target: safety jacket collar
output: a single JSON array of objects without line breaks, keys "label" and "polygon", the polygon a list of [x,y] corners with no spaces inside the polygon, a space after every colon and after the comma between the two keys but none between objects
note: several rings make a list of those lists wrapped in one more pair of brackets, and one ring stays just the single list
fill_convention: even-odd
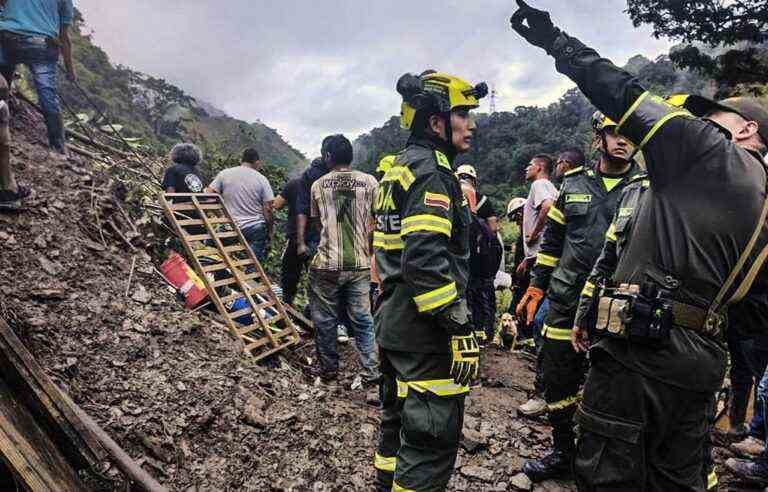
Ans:
[{"label": "safety jacket collar", "polygon": [[620,178],[625,184],[634,177],[642,172],[637,162],[633,159],[630,166],[624,174],[612,176],[599,171],[599,161],[595,162],[592,166],[585,167],[585,174],[597,182],[602,189],[608,193],[614,189],[621,189],[621,187],[616,187],[609,191],[606,188],[602,178]]},{"label": "safety jacket collar", "polygon": [[438,137],[431,135],[412,135],[408,140],[407,145],[418,145],[429,149],[438,151],[443,154],[448,158],[449,163],[450,163],[452,167],[457,153],[454,147]]}]

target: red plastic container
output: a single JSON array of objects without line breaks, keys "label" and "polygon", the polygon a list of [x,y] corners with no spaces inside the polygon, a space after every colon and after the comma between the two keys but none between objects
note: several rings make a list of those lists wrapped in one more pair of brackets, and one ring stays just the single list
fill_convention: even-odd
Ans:
[{"label": "red plastic container", "polygon": [[161,270],[166,279],[181,293],[185,300],[185,305],[188,309],[192,309],[209,296],[204,284],[197,274],[191,269],[182,256],[174,252],[161,266]]}]

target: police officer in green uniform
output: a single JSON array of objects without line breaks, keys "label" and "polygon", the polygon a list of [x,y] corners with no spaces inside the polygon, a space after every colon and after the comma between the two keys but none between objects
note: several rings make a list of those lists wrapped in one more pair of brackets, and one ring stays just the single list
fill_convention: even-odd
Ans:
[{"label": "police officer in green uniform", "polygon": [[534,482],[555,478],[563,478],[571,475],[571,464],[575,451],[575,436],[573,418],[576,408],[578,392],[586,371],[584,354],[573,351],[570,337],[580,293],[603,244],[603,239],[612,219],[616,205],[627,182],[640,172],[639,166],[631,160],[632,146],[628,141],[613,132],[617,124],[598,112],[592,117],[596,145],[601,151],[600,161],[594,167],[580,167],[565,173],[558,200],[549,210],[543,243],[532,273],[531,284],[517,308],[518,316],[527,310],[530,323],[540,300],[546,295],[551,303],[542,332],[544,340],[540,353],[549,421],[553,428],[554,451],[541,459],[526,461],[522,470]]},{"label": "police officer in green uniform", "polygon": [[[634,220],[634,211],[639,207],[646,190],[651,186],[647,174],[644,173],[636,176],[629,182],[623,191],[612,222],[606,235],[603,249],[590,274],[580,297],[577,313],[571,337],[574,350],[585,353],[595,338],[605,336],[605,333],[595,333],[597,307],[595,302],[600,289],[616,287],[611,282],[620,256],[623,252],[630,237]],[[704,449],[704,473],[708,491],[716,489],[718,484],[718,478],[713,461],[711,441],[706,439]],[[709,433],[714,425],[715,397],[708,413]]]},{"label": "police officer in green uniform", "polygon": [[428,71],[418,76],[407,74],[399,79],[397,89],[403,98],[401,124],[412,132],[405,149],[397,155],[383,178],[375,205],[376,224],[374,243],[377,266],[383,285],[381,305],[375,315],[376,336],[380,347],[382,415],[378,446],[374,463],[377,472],[376,487],[382,491],[433,491],[445,489],[453,471],[463,423],[464,399],[469,390],[469,382],[477,376],[479,352],[465,297],[468,274],[469,244],[469,210],[452,167],[455,155],[470,150],[474,124],[469,113],[488,92],[485,83],[474,86],[447,74]]},{"label": "police officer in green uniform", "polygon": [[722,384],[727,360],[723,337],[726,307],[742,299],[751,288],[768,288],[768,277],[763,266],[768,249],[765,153],[768,140],[768,112],[753,98],[733,98],[717,103],[694,95],[676,104],[649,94],[633,75],[619,68],[576,39],[554,27],[548,14],[518,0],[519,9],[512,17],[512,27],[529,42],[544,49],[555,58],[557,70],[571,78],[598,109],[619,123],[617,130],[643,150],[650,184],[634,214],[632,230],[619,258],[612,281],[617,289],[602,289],[598,303],[597,329],[605,328],[606,335],[589,349],[591,365],[577,417],[580,433],[574,468],[579,491],[617,490],[632,491],[706,490],[702,461],[708,409],[713,394]]}]

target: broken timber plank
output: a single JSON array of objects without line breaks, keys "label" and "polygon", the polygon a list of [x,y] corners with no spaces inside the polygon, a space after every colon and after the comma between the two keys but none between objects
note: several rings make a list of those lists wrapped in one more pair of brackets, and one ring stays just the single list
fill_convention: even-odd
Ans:
[{"label": "broken timber plank", "polygon": [[79,479],[75,468],[68,463],[62,452],[51,439],[13,389],[2,379],[0,379],[0,455],[25,489],[34,492],[77,492],[87,489]]},{"label": "broken timber plank", "polygon": [[106,454],[97,437],[84,426],[73,410],[62,397],[62,392],[50,379],[13,331],[4,321],[0,318],[0,371],[9,386],[21,396],[27,406],[47,429],[71,461],[83,468],[89,467],[104,461]]}]

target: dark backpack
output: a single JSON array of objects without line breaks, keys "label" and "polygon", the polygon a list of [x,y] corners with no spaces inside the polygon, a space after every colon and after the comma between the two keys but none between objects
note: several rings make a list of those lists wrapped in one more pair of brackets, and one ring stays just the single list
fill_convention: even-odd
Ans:
[{"label": "dark backpack", "polygon": [[496,234],[491,230],[486,221],[472,214],[470,226],[470,276],[474,278],[493,279],[499,269],[501,260],[503,253],[503,247]]}]

